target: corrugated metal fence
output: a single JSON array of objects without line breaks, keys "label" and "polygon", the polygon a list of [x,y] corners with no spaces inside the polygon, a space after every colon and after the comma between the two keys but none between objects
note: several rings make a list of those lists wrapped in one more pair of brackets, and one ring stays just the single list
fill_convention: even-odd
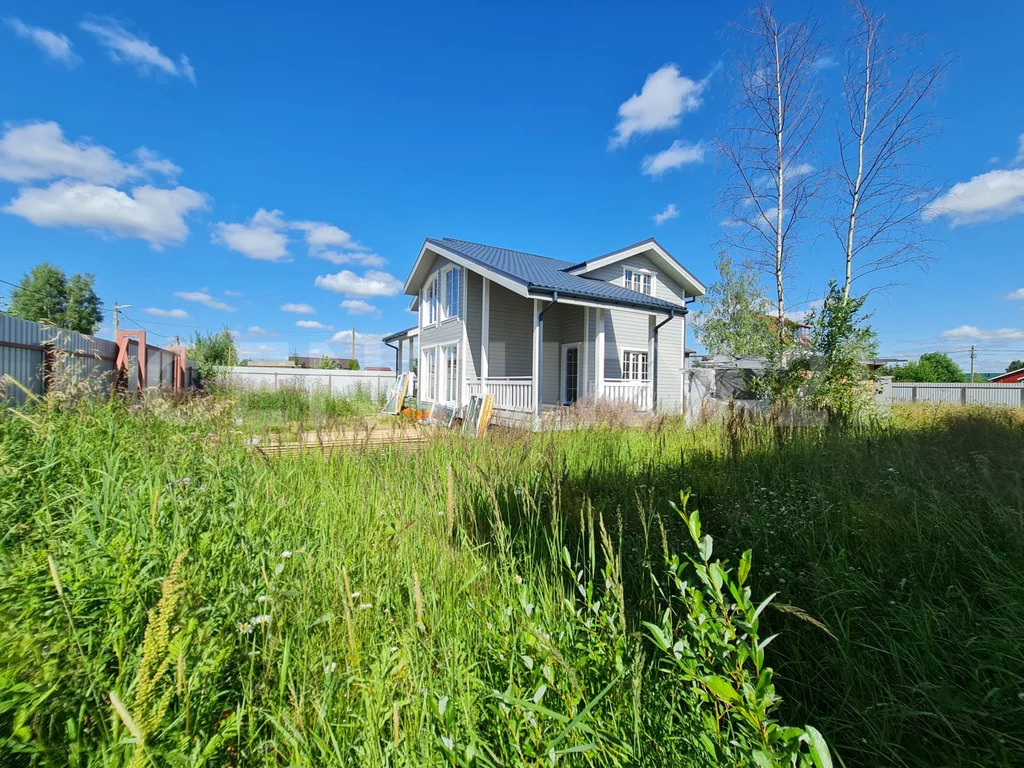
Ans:
[{"label": "corrugated metal fence", "polygon": [[[34,394],[43,395],[49,378],[64,383],[90,381],[101,387],[110,387],[119,348],[115,342],[0,314],[0,397],[19,404],[26,400],[25,392],[5,381],[9,376]],[[147,387],[173,388],[175,353],[147,344]],[[126,387],[130,391],[138,388],[138,342],[133,340],[128,343],[129,361],[127,367]],[[186,372],[186,386],[195,381],[194,365],[189,363]]]},{"label": "corrugated metal fence", "polygon": [[229,386],[241,388],[276,390],[283,388],[303,389],[309,392],[325,392],[335,395],[352,395],[360,391],[367,392],[373,397],[386,396],[396,381],[396,373],[388,371],[363,371],[316,369],[285,368],[266,366],[233,366],[217,368],[218,374],[222,381]]},{"label": "corrugated metal fence", "polygon": [[1024,407],[1024,384],[974,383],[884,382],[880,384],[878,399],[884,403],[930,403],[973,404],[1016,407]]}]

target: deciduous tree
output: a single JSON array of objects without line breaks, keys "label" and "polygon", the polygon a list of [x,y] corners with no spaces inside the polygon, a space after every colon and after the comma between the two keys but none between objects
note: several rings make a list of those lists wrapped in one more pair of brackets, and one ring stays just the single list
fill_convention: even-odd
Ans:
[{"label": "deciduous tree", "polygon": [[33,321],[50,323],[58,327],[86,334],[94,334],[102,320],[102,302],[93,290],[94,274],[76,273],[69,280],[62,269],[43,261],[25,275],[12,293],[9,313],[14,316]]}]

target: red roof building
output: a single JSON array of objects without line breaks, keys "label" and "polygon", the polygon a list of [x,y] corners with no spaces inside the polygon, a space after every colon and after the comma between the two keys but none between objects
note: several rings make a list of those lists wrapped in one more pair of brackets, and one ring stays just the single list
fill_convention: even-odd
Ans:
[{"label": "red roof building", "polygon": [[1005,373],[990,379],[990,383],[1024,383],[1024,367],[1016,370]]}]

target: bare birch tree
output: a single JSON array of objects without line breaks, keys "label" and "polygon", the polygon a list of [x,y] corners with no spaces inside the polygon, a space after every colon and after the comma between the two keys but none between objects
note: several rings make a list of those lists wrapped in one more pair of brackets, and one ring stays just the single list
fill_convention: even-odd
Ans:
[{"label": "bare birch tree", "polygon": [[834,219],[834,230],[844,250],[845,272],[842,287],[843,300],[849,299],[852,282],[867,275],[929,259],[919,227],[924,209],[934,200],[938,192],[914,180],[920,175],[912,160],[912,151],[934,133],[935,123],[928,111],[930,98],[950,61],[949,56],[917,66],[909,60],[918,39],[908,38],[886,41],[884,33],[885,16],[872,11],[864,2],[853,3],[855,30],[846,47],[847,68],[843,82],[848,124],[836,123],[836,139],[838,143],[839,208]]},{"label": "bare birch tree", "polygon": [[764,0],[752,12],[748,26],[740,28],[733,116],[728,136],[718,144],[731,175],[723,191],[723,202],[731,217],[724,222],[724,243],[742,253],[774,283],[776,326],[780,341],[785,333],[786,280],[803,225],[811,214],[810,208],[819,187],[820,176],[811,163],[815,135],[825,107],[816,90],[818,65],[823,53],[818,25],[808,20],[785,24],[777,20],[773,3]]}]

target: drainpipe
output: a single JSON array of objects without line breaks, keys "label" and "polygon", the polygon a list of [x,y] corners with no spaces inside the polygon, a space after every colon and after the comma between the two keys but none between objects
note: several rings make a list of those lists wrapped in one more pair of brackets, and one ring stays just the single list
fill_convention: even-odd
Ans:
[{"label": "drainpipe", "polygon": [[396,377],[402,373],[399,369],[400,348],[392,344],[387,342],[383,342],[385,345],[390,347],[395,350],[396,356],[396,365],[395,369],[396,373]]},{"label": "drainpipe", "polygon": [[[658,360],[659,354],[658,333],[660,328],[665,325],[677,316],[677,310],[670,309],[668,318],[654,326],[652,330],[653,338],[652,382],[652,409],[656,408],[658,392]],[[683,316],[689,312],[685,308],[680,311],[679,316]]]},{"label": "drainpipe", "polygon": [[542,408],[543,357],[543,340],[544,336],[543,329],[543,321],[545,313],[554,306],[558,301],[559,297],[558,291],[554,291],[552,297],[552,301],[545,307],[537,313],[537,322],[539,330],[538,337],[537,381],[535,397],[536,397],[536,414],[539,418]]}]

